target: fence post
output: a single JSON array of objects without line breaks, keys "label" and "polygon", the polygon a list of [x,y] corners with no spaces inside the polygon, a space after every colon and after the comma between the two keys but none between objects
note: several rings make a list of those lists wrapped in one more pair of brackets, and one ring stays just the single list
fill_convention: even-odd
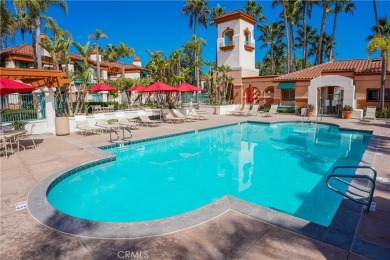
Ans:
[{"label": "fence post", "polygon": [[47,123],[47,133],[55,134],[55,116],[56,118],[55,109],[54,92],[52,87],[47,87],[49,88],[43,88],[42,90],[44,91],[45,95],[45,108]]}]

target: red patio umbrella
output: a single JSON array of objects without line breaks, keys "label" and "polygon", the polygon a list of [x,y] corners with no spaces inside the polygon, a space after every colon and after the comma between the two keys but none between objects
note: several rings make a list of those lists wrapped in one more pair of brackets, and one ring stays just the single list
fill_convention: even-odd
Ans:
[{"label": "red patio umbrella", "polygon": [[247,93],[246,99],[247,103],[252,103],[254,101],[253,90],[251,83],[250,83],[248,88]]},{"label": "red patio umbrella", "polygon": [[99,84],[94,86],[88,89],[87,91],[91,92],[108,91],[117,91],[118,89],[112,86],[102,83]]},{"label": "red patio umbrella", "polygon": [[138,85],[134,86],[130,88],[128,88],[128,91],[134,91],[138,92],[143,91],[146,87],[142,85]]},{"label": "red patio umbrella", "polygon": [[177,87],[177,90],[180,92],[186,92],[201,91],[201,89],[197,87],[184,82],[185,83],[183,83]]},{"label": "red patio umbrella", "polygon": [[0,78],[0,95],[5,95],[15,93],[19,93],[30,92],[35,90],[35,87],[19,82],[7,78],[1,77]]},{"label": "red patio umbrella", "polygon": [[175,92],[179,91],[175,88],[171,86],[161,82],[156,82],[154,83],[148,87],[147,87],[143,90],[138,92]]}]

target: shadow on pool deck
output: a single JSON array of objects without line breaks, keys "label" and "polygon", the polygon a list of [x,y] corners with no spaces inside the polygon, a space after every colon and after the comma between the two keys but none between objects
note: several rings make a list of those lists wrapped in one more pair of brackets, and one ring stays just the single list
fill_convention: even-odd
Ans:
[{"label": "shadow on pool deck", "polygon": [[[374,200],[377,204],[377,210],[368,214],[358,212],[357,205],[345,199],[337,214],[338,221],[334,224],[335,235],[323,235],[320,230],[314,231],[308,226],[301,228],[280,220],[279,227],[231,209],[215,219],[194,227],[167,235],[137,239],[96,239],[79,237],[65,234],[49,229],[35,221],[26,210],[15,211],[15,203],[26,200],[28,194],[35,184],[52,173],[80,163],[98,158],[97,154],[84,148],[98,146],[107,144],[108,134],[87,136],[72,135],[65,137],[42,136],[42,142],[36,150],[31,149],[11,155],[9,159],[1,157],[1,230],[0,259],[7,259],[123,259],[124,254],[152,259],[262,259],[266,258],[291,259],[359,259],[363,256],[376,259],[390,259],[390,183],[378,182]],[[363,124],[355,120],[343,120],[325,117],[323,121],[339,124],[346,127],[373,129],[378,140],[377,146],[368,148],[376,153],[374,165],[378,172],[378,176],[390,179],[390,130],[387,125],[378,123],[372,124]],[[252,120],[266,121],[293,120],[301,121],[299,116],[280,115],[272,118],[252,117],[245,118],[222,116],[214,116],[206,122],[197,122],[178,125],[161,125],[158,130],[147,128],[133,131],[134,139],[143,138],[215,125],[221,125],[233,122]],[[352,242],[348,237],[351,232],[343,235],[337,232],[339,228],[344,228],[358,225],[357,232],[352,234]],[[338,247],[332,245],[334,240],[346,241],[352,246]],[[317,236],[325,238],[330,243],[318,242]],[[286,229],[295,229],[295,233]]]}]

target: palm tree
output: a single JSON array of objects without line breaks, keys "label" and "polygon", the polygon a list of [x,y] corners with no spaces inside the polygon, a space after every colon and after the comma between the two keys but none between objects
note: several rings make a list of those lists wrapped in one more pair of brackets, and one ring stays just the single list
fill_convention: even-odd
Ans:
[{"label": "palm tree", "polygon": [[291,61],[290,42],[290,36],[288,26],[288,22],[286,6],[286,0],[274,0],[272,4],[272,7],[274,7],[280,4],[281,6],[282,4],[282,10],[284,21],[285,33],[287,49],[287,73],[290,73],[291,71]]},{"label": "palm tree", "polygon": [[[295,29],[294,28],[299,22],[300,15],[302,12],[300,3],[296,0],[292,1],[288,1],[286,4],[286,7],[288,22],[290,37],[289,36],[290,41],[289,45],[290,47],[290,51],[292,58],[292,60],[296,61],[296,50],[294,42],[294,33]],[[297,64],[295,64],[295,67],[294,71],[297,70]],[[292,62],[291,61],[291,65],[292,66]],[[291,70],[292,70],[292,68],[291,66]]]},{"label": "palm tree", "polygon": [[[194,27],[194,35],[196,40],[196,32],[197,24],[203,25],[203,27],[207,29],[207,17],[209,13],[210,15],[210,11],[208,8],[208,2],[205,0],[186,0],[185,4],[182,10],[182,14],[186,15],[190,14],[190,27],[191,29],[193,25]],[[194,75],[195,76],[196,86],[199,87],[199,69],[196,65]],[[194,49],[194,56],[193,63],[196,64],[198,63],[198,58]]]},{"label": "palm tree", "polygon": [[309,55],[308,48],[309,45],[313,45],[313,41],[314,43],[316,41],[317,29],[312,27],[306,24],[306,28],[299,27],[297,31],[297,36],[295,40],[298,42],[297,45],[298,48],[302,48],[304,50],[302,54],[302,69],[305,69],[307,65],[307,58],[313,55]]},{"label": "palm tree", "polygon": [[196,37],[196,32],[197,24],[203,25],[203,27],[207,29],[207,15],[210,14],[210,10],[208,8],[208,2],[205,0],[186,0],[185,4],[182,10],[182,14],[186,15],[190,14],[190,27],[191,29],[193,25],[194,27],[194,34]]},{"label": "palm tree", "polygon": [[14,20],[12,14],[6,5],[6,1],[5,0],[1,0],[0,3],[0,15],[1,19],[0,34],[0,49],[6,48],[7,46],[7,41],[8,37],[12,36],[13,32],[12,28],[13,26]]},{"label": "palm tree", "polygon": [[89,41],[83,46],[79,43],[73,43],[73,46],[75,46],[77,50],[78,50],[82,57],[83,61],[82,70],[86,70],[90,68],[89,67],[88,59],[92,51],[92,46],[90,46],[90,42]]},{"label": "palm tree", "polygon": [[245,7],[240,10],[243,11],[243,12],[261,22],[266,20],[265,16],[262,13],[262,8],[261,4],[257,4],[256,1],[257,0],[247,0],[246,3]]},{"label": "palm tree", "polygon": [[281,42],[282,34],[281,25],[282,27],[282,22],[280,21],[274,21],[271,25],[265,24],[259,24],[258,26],[258,30],[259,28],[261,34],[258,39],[264,43],[259,47],[264,48],[270,46],[270,68],[271,66],[270,73],[271,75],[275,75],[275,71],[274,52],[275,46],[277,42]]},{"label": "palm tree", "polygon": [[[215,18],[224,14],[225,14],[224,8],[217,4],[218,5],[211,10],[210,19],[210,25],[211,25],[215,24],[214,20]],[[217,62],[217,58],[218,56],[216,51],[215,58],[215,62]],[[216,40],[218,37],[218,32],[216,29]]]},{"label": "palm tree", "polygon": [[54,69],[58,70],[59,68],[59,53],[64,47],[65,41],[63,37],[62,36],[58,36],[53,42],[52,39],[49,37],[47,37],[42,39],[40,44],[42,48],[49,52],[53,62],[53,65]]},{"label": "palm tree", "polygon": [[[355,7],[356,7],[354,3],[349,0],[334,0],[330,2],[333,9],[334,17],[333,27],[332,36],[332,40],[334,44],[335,38],[336,28],[337,18],[338,14],[342,12],[349,13],[353,14]],[[333,56],[333,48],[331,48],[330,51],[329,55],[329,59],[330,61]]]},{"label": "palm tree", "polygon": [[79,113],[82,111],[85,98],[88,84],[90,81],[92,75],[91,70],[89,67],[88,59],[92,51],[92,46],[90,45],[90,41],[89,41],[83,46],[79,43],[73,43],[73,44],[79,52],[81,54],[82,58],[83,61],[81,70],[76,72],[74,75],[74,79],[75,79],[81,80],[82,92],[78,92],[75,113]]},{"label": "palm tree", "polygon": [[46,20],[47,22],[45,26],[44,27],[45,30],[52,30],[53,34],[53,40],[55,40],[60,36],[62,36],[64,38],[70,38],[71,40],[72,36],[71,33],[68,31],[64,30],[58,26],[57,22],[52,18],[51,17],[47,17]]},{"label": "palm tree", "polygon": [[96,39],[96,50],[97,68],[97,75],[98,81],[100,78],[100,67],[99,50],[99,39],[104,38],[108,38],[108,36],[99,29],[96,29],[96,30],[95,34],[91,34],[88,36],[88,40],[89,39],[93,38]]},{"label": "palm tree", "polygon": [[365,39],[369,41],[367,48],[367,53],[371,54],[376,51],[380,51],[382,59],[381,75],[380,98],[380,106],[382,111],[384,108],[385,89],[386,71],[387,59],[390,52],[390,23],[387,17],[378,19],[377,25],[371,28],[374,34],[370,35]]},{"label": "palm tree", "polygon": [[316,63],[317,65],[322,63],[322,40],[324,33],[326,18],[327,15],[329,11],[329,0],[323,0],[322,3],[322,9],[323,7],[322,13],[322,17],[321,21],[320,32],[319,36],[317,54],[316,59]]},{"label": "palm tree", "polygon": [[302,25],[303,29],[303,33],[301,34],[303,42],[302,44],[303,48],[303,52],[302,54],[303,58],[302,65],[302,69],[306,68],[307,60],[307,32],[308,26],[307,28],[306,14],[308,18],[311,19],[311,17],[313,5],[318,4],[318,0],[303,0],[301,1],[302,9],[302,19],[303,23]]},{"label": "palm tree", "polygon": [[390,38],[385,36],[379,35],[377,35],[371,39],[367,47],[367,51],[370,55],[371,54],[376,51],[380,51],[382,57],[381,76],[380,97],[380,109],[383,110],[384,108],[385,92],[386,68],[386,64],[388,56],[390,52]]},{"label": "palm tree", "polygon": [[66,15],[68,10],[65,0],[14,0],[14,4],[17,9],[22,9],[26,8],[29,14],[33,21],[32,25],[35,31],[36,41],[35,39],[35,44],[37,55],[37,68],[40,69],[42,68],[42,58],[40,41],[41,41],[40,37],[41,22],[42,16],[45,16],[49,8],[49,7],[56,6],[63,10]]},{"label": "palm tree", "polygon": [[369,35],[366,39],[366,40],[370,40],[375,36],[379,34],[390,38],[390,22],[387,17],[383,17],[378,19],[378,24],[370,28],[373,33],[373,35]]},{"label": "palm tree", "polygon": [[23,45],[25,42],[25,33],[28,32],[32,32],[31,21],[32,23],[31,19],[27,13],[23,10],[16,9],[16,16],[14,22],[12,26],[12,31],[15,32],[18,30],[20,30],[21,34],[22,42]]},{"label": "palm tree", "polygon": [[118,47],[117,50],[117,55],[122,58],[122,78],[126,77],[125,76],[125,63],[124,61],[125,57],[133,57],[135,56],[135,52],[134,49],[127,46],[122,42],[120,42]]},{"label": "palm tree", "polygon": [[112,44],[110,44],[112,43],[108,44],[106,48],[103,52],[103,53],[102,57],[104,61],[105,60],[113,62],[113,61],[117,61],[118,58],[117,51],[116,47]]}]

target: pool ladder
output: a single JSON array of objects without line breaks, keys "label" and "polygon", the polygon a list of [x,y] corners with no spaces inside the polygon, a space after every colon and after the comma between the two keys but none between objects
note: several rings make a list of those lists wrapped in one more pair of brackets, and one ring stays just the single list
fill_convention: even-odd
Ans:
[{"label": "pool ladder", "polygon": [[[131,130],[127,127],[121,126],[123,127],[119,127],[122,129],[122,139],[121,139],[123,142],[132,138],[132,134]],[[117,131],[113,128],[110,128],[110,142],[114,143],[115,142],[120,142],[119,140],[120,138],[119,131]],[[129,137],[125,137],[125,130],[130,133]],[[113,132],[116,136],[116,138],[114,141],[112,137]]]},{"label": "pool ladder", "polygon": [[[366,207],[367,214],[370,210],[372,202],[374,190],[375,190],[375,183],[377,174],[376,170],[372,167],[368,166],[337,166],[332,169],[332,174],[327,177],[326,182],[327,187],[331,190],[359,204],[367,206]],[[372,176],[364,174],[339,174],[335,173],[337,169],[366,169],[372,171]],[[331,186],[329,182],[332,178],[333,179],[352,187],[356,191],[352,191],[350,188],[344,193]],[[355,179],[364,179],[368,180],[367,187],[363,188],[361,185],[359,186],[352,182]],[[351,178],[351,183],[341,178]],[[359,192],[364,194],[358,194]],[[356,198],[352,197],[355,196]]]}]

